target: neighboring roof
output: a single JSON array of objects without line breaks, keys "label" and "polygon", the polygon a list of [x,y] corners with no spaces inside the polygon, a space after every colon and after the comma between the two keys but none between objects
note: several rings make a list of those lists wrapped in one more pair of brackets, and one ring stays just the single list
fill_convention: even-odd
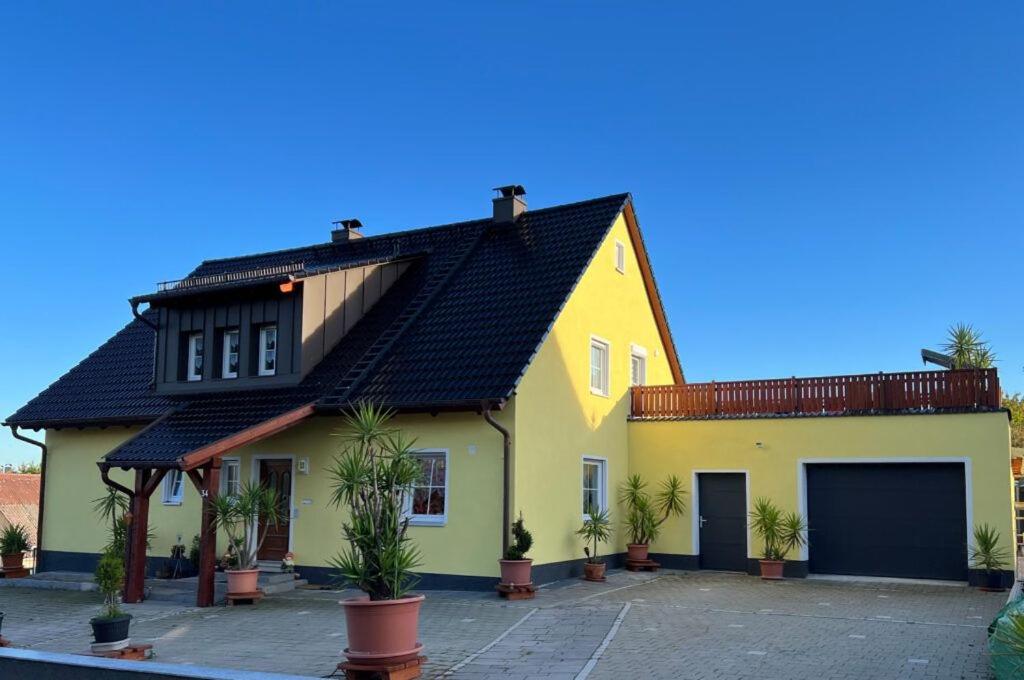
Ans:
[{"label": "neighboring roof", "polygon": [[[400,409],[438,410],[499,402],[510,398],[566,301],[619,214],[630,205],[627,193],[523,213],[514,224],[498,224],[488,219],[203,263],[188,276],[216,284],[225,275],[302,265],[302,271],[316,271],[379,258],[412,257],[409,269],[299,385],[281,389],[158,397],[151,392],[153,331],[137,320],[9,419],[13,425],[48,427],[70,420],[103,422],[129,417],[156,422],[106,458],[113,464],[151,461],[170,464],[217,441],[233,441],[267,421],[312,405],[320,412],[332,412],[364,398]],[[673,363],[677,360],[666,328],[662,329]],[[659,300],[653,303],[663,319]]]},{"label": "neighboring roof", "polygon": [[0,473],[0,527],[18,524],[26,528],[34,545],[36,539],[38,522],[40,491],[40,474],[24,474]]}]

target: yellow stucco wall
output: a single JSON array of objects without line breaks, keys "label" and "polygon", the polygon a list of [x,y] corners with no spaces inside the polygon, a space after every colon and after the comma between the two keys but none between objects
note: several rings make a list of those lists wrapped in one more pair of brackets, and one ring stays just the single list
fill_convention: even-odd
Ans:
[{"label": "yellow stucco wall", "polygon": [[[413,526],[409,532],[419,545],[424,560],[420,568],[424,572],[487,576],[497,575],[497,558],[500,552],[502,440],[498,432],[476,414],[402,415],[391,422],[424,449],[445,449],[449,452],[448,517],[445,526]],[[330,435],[344,424],[341,417],[318,417],[262,441],[228,454],[227,458],[239,458],[242,481],[257,478],[259,457],[309,458],[309,474],[294,474],[293,506],[298,512],[292,524],[292,548],[300,565],[326,566],[342,546],[340,527],[344,514],[328,507],[331,486],[325,471],[341,441]],[[99,522],[89,501],[106,493],[95,462],[139,430],[118,428],[105,430],[64,430],[47,432],[48,455],[43,545],[45,550],[97,553],[108,539],[107,528]],[[156,534],[149,555],[166,557],[179,534],[187,546],[200,527],[200,497],[188,479],[182,505],[162,505],[162,489],[157,489],[150,501],[150,523]],[[110,477],[130,487],[131,474],[114,469]],[[509,428],[515,418],[511,407],[495,417]],[[218,544],[218,553],[227,548],[223,537]]]},{"label": "yellow stucco wall", "polygon": [[[652,547],[652,551],[675,554],[694,554],[694,529],[692,508],[695,480],[694,471],[747,471],[749,488],[748,506],[755,497],[768,496],[785,510],[798,510],[798,480],[803,459],[860,459],[870,462],[899,459],[967,459],[970,463],[968,473],[973,524],[988,523],[1000,532],[1005,547],[1013,552],[1012,481],[1009,465],[1009,426],[1005,413],[981,414],[690,421],[635,421],[628,424],[632,471],[652,480],[673,472],[681,477],[688,489],[688,511],[683,518],[668,520],[658,541]],[[748,535],[748,557],[759,557],[761,546]]]},{"label": "yellow stucco wall", "polygon": [[[517,390],[514,448],[514,514],[522,511],[535,543],[530,554],[538,564],[583,558],[582,542],[574,533],[582,523],[582,460],[585,455],[607,459],[608,495],[615,532],[612,543],[600,547],[605,554],[626,549],[615,492],[628,473],[627,429],[630,344],[640,345],[647,350],[647,383],[668,385],[672,380],[669,364],[653,316],[624,220],[620,215],[562,311]],[[598,396],[590,392],[590,341],[592,334],[610,342],[610,397]],[[615,268],[615,241],[625,244],[627,256],[624,275]]]},{"label": "yellow stucco wall", "polygon": [[[109,538],[109,531],[93,510],[91,501],[104,495],[106,491],[96,464],[105,454],[137,433],[140,428],[111,428],[103,430],[48,430],[45,441],[48,446],[43,527],[43,549],[53,551],[98,553]],[[156,532],[149,555],[168,556],[180,533],[186,546],[199,530],[199,496],[192,484],[186,482],[182,506],[166,506],[161,503],[162,488],[155,490],[150,507],[150,525]],[[134,474],[116,469],[109,474],[113,480],[131,488]]]}]

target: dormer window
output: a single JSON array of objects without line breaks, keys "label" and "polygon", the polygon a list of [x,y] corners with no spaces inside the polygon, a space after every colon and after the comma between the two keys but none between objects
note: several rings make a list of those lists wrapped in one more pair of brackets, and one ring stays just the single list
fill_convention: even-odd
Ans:
[{"label": "dormer window", "polygon": [[276,374],[277,362],[277,327],[273,325],[261,327],[259,335],[258,358],[258,375],[263,376],[271,376]]},{"label": "dormer window", "polygon": [[222,378],[227,379],[233,379],[238,377],[239,367],[240,337],[239,330],[235,329],[224,330],[223,339]]},{"label": "dormer window", "polygon": [[186,377],[189,382],[202,380],[204,364],[204,340],[202,332],[195,332],[188,335],[186,370]]}]

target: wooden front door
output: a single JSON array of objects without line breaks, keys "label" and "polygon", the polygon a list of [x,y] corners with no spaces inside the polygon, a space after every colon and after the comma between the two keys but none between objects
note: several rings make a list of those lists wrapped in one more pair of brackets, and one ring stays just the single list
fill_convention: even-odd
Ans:
[{"label": "wooden front door", "polygon": [[259,463],[259,478],[260,484],[276,490],[281,503],[281,520],[275,525],[268,526],[261,515],[259,525],[260,536],[266,529],[266,538],[256,557],[261,560],[281,560],[289,550],[292,468],[292,461],[288,459],[261,459]]}]

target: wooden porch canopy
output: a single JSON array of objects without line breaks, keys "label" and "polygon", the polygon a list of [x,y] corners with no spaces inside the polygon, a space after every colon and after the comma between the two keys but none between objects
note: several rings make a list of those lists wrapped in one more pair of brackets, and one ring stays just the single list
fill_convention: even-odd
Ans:
[{"label": "wooden porch canopy", "polygon": [[[143,601],[146,564],[146,539],[148,531],[149,500],[169,470],[180,470],[186,473],[197,489],[202,500],[199,570],[197,594],[197,607],[208,607],[214,604],[214,579],[217,554],[215,521],[212,503],[219,490],[221,461],[223,455],[233,450],[269,437],[313,415],[315,405],[310,403],[269,419],[193,451],[174,461],[120,461],[116,463],[100,462],[99,466],[104,484],[130,498],[125,560],[126,574],[124,593],[124,603],[137,603]],[[112,467],[135,471],[133,488],[129,488],[110,479],[109,472]]]}]

